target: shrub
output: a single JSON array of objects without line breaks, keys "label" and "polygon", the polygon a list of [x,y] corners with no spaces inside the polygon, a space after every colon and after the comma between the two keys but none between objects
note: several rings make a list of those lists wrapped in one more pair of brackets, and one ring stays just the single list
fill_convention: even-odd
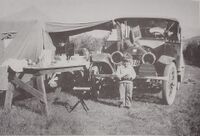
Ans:
[{"label": "shrub", "polygon": [[75,46],[75,50],[77,50],[81,48],[87,48],[90,52],[94,51],[98,51],[101,50],[102,46],[106,45],[105,44],[105,38],[96,38],[86,34],[81,34],[83,35],[80,35],[71,39],[71,44],[72,42]]},{"label": "shrub", "polygon": [[183,51],[185,59],[187,60],[192,64],[196,65],[200,65],[200,59],[199,61],[200,55],[200,42],[197,40],[193,40],[189,42],[186,44],[186,47],[184,51]]}]

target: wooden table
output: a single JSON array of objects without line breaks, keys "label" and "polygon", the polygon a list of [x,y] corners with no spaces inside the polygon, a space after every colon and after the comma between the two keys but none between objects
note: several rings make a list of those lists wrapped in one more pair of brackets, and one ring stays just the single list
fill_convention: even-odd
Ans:
[{"label": "wooden table", "polygon": [[[86,65],[84,64],[67,64],[65,65],[54,65],[46,67],[30,66],[23,69],[23,72],[20,72],[18,77],[16,72],[12,71],[9,72],[9,79],[10,83],[9,84],[9,88],[6,92],[6,94],[4,106],[7,109],[11,109],[11,106],[13,97],[13,93],[15,89],[15,85],[16,86],[31,94],[32,95],[42,102],[43,102],[45,113],[45,115],[49,115],[48,105],[46,91],[44,83],[44,75],[59,72],[70,72],[82,70],[86,70]],[[31,81],[30,81],[26,83],[21,80],[24,75],[25,74],[32,74],[34,78],[35,76],[36,82],[36,88],[35,88],[31,85],[30,84]]]}]

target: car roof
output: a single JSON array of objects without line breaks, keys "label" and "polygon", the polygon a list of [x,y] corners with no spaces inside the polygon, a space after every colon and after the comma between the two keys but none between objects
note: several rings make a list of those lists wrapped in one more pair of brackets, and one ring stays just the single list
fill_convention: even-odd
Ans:
[{"label": "car roof", "polygon": [[180,22],[176,19],[174,18],[157,17],[121,17],[119,18],[114,19],[114,21],[119,21],[119,22],[127,20],[128,22],[128,20],[139,19],[159,19],[169,21],[174,21],[178,23]]}]

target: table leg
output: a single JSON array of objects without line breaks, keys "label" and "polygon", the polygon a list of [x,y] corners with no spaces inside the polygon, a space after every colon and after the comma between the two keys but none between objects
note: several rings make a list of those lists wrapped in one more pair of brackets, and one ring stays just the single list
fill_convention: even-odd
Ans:
[{"label": "table leg", "polygon": [[14,85],[11,83],[9,83],[8,86],[8,90],[6,92],[4,106],[5,109],[9,111],[10,109],[11,111],[12,102],[13,98],[13,94],[15,89]]},{"label": "table leg", "polygon": [[49,113],[48,108],[47,98],[46,91],[44,83],[44,77],[45,76],[41,75],[36,78],[37,88],[39,90],[43,93],[43,99],[44,105],[45,107],[44,106],[45,112],[45,113],[48,117]]}]

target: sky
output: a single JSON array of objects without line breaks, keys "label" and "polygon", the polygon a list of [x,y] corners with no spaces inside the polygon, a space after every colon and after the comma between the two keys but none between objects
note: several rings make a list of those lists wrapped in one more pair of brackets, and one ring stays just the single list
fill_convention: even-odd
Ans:
[{"label": "sky", "polygon": [[6,16],[13,13],[18,12],[31,6],[35,6],[37,8],[42,12],[48,16],[54,21],[71,23],[76,22],[86,22],[111,19],[118,17],[143,16],[164,17],[175,18],[179,20],[185,29],[189,36],[193,33],[200,33],[196,28],[200,28],[199,5],[198,1],[186,0],[0,0],[0,17]]}]

